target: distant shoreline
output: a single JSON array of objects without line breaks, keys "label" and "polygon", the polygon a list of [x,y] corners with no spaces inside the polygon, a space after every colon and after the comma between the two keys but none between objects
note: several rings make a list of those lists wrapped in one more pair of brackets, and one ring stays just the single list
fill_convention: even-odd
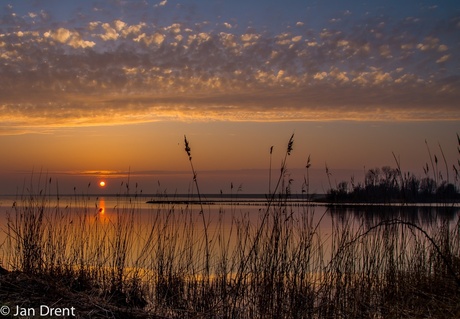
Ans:
[{"label": "distant shoreline", "polygon": [[[170,196],[166,194],[87,194],[73,194],[21,195],[8,195],[0,194],[0,201],[3,199],[10,199],[15,201],[23,199],[25,200],[31,196],[45,196],[49,198],[57,198],[61,199],[68,198],[80,198],[84,197],[93,198],[136,198],[140,200],[144,199],[146,204],[172,204],[193,205],[197,204],[208,205],[239,205],[266,206],[270,199],[268,194],[262,194],[203,194],[199,197],[198,194],[175,194]],[[460,207],[460,203],[455,201],[407,202],[400,201],[382,202],[368,202],[328,201],[326,194],[299,195],[297,194],[287,198],[282,195],[275,195],[272,201],[278,203],[283,202],[286,204],[296,206],[315,206],[348,207],[438,207],[442,206],[449,207]]]}]

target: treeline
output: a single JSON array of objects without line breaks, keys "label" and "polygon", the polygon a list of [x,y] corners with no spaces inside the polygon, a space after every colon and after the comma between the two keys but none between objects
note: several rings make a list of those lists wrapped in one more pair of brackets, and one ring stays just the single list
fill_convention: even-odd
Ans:
[{"label": "treeline", "polygon": [[[392,168],[388,166],[380,168],[369,169],[365,175],[364,183],[355,183],[353,177],[350,182],[344,181],[337,184],[336,188],[332,188],[328,191],[326,199],[330,202],[371,203],[418,203],[439,202],[450,203],[460,201],[460,194],[457,186],[443,179],[436,180],[426,175],[424,178],[417,178],[413,173],[401,173],[400,168]],[[454,178],[458,183],[458,172]]]}]

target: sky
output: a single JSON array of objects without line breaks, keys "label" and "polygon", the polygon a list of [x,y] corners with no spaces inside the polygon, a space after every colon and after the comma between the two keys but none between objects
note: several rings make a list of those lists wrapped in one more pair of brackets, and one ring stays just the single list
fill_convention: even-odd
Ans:
[{"label": "sky", "polygon": [[[386,165],[395,167],[397,158],[403,171],[421,175],[426,164],[430,162],[428,150],[439,157],[444,153],[449,169],[440,166],[439,170],[452,176],[452,165],[458,165],[457,134],[460,130],[460,3],[456,1],[364,1],[254,0],[72,1],[2,1],[0,9],[0,194],[16,194],[28,189],[41,189],[51,177],[53,188],[62,193],[118,193],[123,191],[150,193],[185,193],[193,191],[193,176],[184,145],[184,134],[190,142],[193,163],[202,192],[213,193],[224,192],[265,193],[269,188],[269,168],[276,177],[290,137],[294,133],[294,149],[287,161],[293,192],[300,192],[308,157],[311,156],[311,190],[320,193],[328,189],[326,165],[335,183],[352,176],[359,180],[367,169]],[[102,179],[107,183],[104,188],[97,185]]]}]

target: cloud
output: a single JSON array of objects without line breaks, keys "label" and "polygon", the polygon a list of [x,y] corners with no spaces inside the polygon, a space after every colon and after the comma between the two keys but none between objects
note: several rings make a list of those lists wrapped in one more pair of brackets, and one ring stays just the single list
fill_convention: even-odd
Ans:
[{"label": "cloud", "polygon": [[144,33],[143,33],[138,36],[138,37],[133,40],[137,42],[142,42],[149,46],[152,44],[159,46],[162,44],[165,38],[165,37],[163,34],[159,33],[155,33],[151,35],[147,35]]},{"label": "cloud", "polygon": [[285,28],[275,33],[254,29],[239,30],[228,23],[222,23],[214,30],[201,23],[177,22],[161,25],[139,21],[129,22],[123,19],[104,21],[94,20],[77,26],[18,22],[14,31],[0,33],[0,121],[4,128],[0,134],[36,131],[45,132],[55,127],[93,125],[115,125],[165,120],[184,120],[274,121],[351,119],[356,120],[460,120],[457,102],[460,96],[458,82],[452,82],[452,75],[458,76],[458,45],[450,27],[442,30],[437,23],[430,29],[414,31],[414,19],[393,22],[382,19],[366,20],[366,31],[347,28],[349,14],[340,20],[319,30],[306,29],[304,22],[297,22],[295,29]]},{"label": "cloud", "polygon": [[443,63],[449,60],[450,56],[450,54],[448,54],[443,56],[437,60],[436,59],[436,63]]},{"label": "cloud", "polygon": [[164,1],[161,1],[157,4],[153,6],[158,7],[165,6],[167,4],[167,0],[162,0]]},{"label": "cloud", "polygon": [[105,33],[99,35],[101,39],[102,39],[105,41],[113,40],[117,40],[119,36],[117,30],[108,23],[104,23],[103,22],[102,27],[105,31]]},{"label": "cloud", "polygon": [[223,25],[225,27],[228,29],[232,29],[232,25],[230,23],[224,22]]},{"label": "cloud", "polygon": [[[51,39],[63,44],[66,44],[74,48],[87,48],[94,47],[96,43],[92,41],[83,40],[79,32],[70,30],[63,28],[59,28],[53,31],[48,31],[44,33],[44,37]],[[39,40],[38,38],[37,36],[37,40]]]}]

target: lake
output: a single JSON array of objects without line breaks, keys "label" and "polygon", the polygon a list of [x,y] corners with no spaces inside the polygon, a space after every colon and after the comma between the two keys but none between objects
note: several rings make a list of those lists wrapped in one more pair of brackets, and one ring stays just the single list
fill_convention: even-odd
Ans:
[{"label": "lake", "polygon": [[17,199],[10,197],[1,197],[1,223],[0,258],[2,267],[57,280],[66,284],[71,291],[86,291],[133,306],[148,306],[152,313],[166,317],[193,318],[203,314],[225,318],[286,318],[335,317],[342,313],[347,317],[399,317],[408,311],[416,317],[421,313],[445,313],[446,309],[457,309],[460,283],[460,220],[458,207],[445,205],[385,206],[351,205],[331,206],[294,199],[276,198],[268,200],[261,196],[203,196],[200,203],[195,196],[59,196],[38,195]]},{"label": "lake", "polygon": [[[201,263],[217,263],[223,254],[230,256],[250,250],[255,236],[270,238],[273,227],[281,227],[279,236],[289,236],[285,244],[293,247],[314,234],[317,246],[325,256],[333,254],[333,232],[339,233],[346,230],[358,235],[386,220],[398,220],[412,224],[429,233],[443,223],[447,223],[451,229],[457,225],[459,210],[457,206],[428,205],[400,206],[370,206],[366,205],[334,206],[308,202],[304,198],[276,199],[271,204],[265,195],[203,195],[200,202],[197,196],[184,195],[168,196],[159,194],[138,196],[93,196],[89,195],[55,196],[38,196],[22,199],[9,196],[0,197],[1,223],[0,245],[4,267],[14,268],[19,261],[14,256],[12,242],[26,236],[37,236],[46,248],[59,246],[61,262],[70,263],[85,260],[89,264],[107,267],[100,260],[109,260],[113,251],[121,249],[124,255],[123,266],[128,268],[137,267],[150,268],[147,256],[158,254],[160,248],[174,255],[174,262],[183,263],[192,262],[193,255],[201,258],[192,273],[200,273],[205,267]],[[120,243],[120,235],[124,241]]]}]

